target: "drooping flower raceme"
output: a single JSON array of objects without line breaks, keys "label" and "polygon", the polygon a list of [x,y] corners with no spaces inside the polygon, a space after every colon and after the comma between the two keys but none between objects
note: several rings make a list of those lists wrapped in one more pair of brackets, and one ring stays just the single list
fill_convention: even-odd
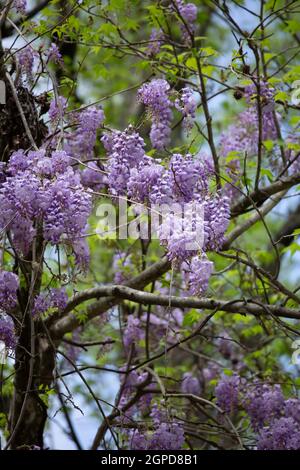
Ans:
[{"label": "drooping flower raceme", "polygon": [[2,310],[9,311],[15,307],[17,303],[17,292],[19,285],[19,283],[17,275],[11,272],[0,270],[0,305]]},{"label": "drooping flower raceme", "polygon": [[4,342],[5,347],[12,350],[15,348],[17,339],[15,333],[13,322],[11,318],[7,316],[3,316],[0,311],[0,341]]},{"label": "drooping flower raceme", "polygon": [[227,228],[229,224],[230,216],[230,203],[229,198],[225,195],[218,194],[214,196],[209,196],[205,198],[204,203],[204,251],[215,250],[222,246],[224,239],[224,235]]},{"label": "drooping flower raceme", "polygon": [[153,28],[149,39],[149,44],[147,48],[146,52],[149,57],[153,57],[159,53],[162,44],[163,32],[159,29]]},{"label": "drooping flower raceme", "polygon": [[185,42],[190,43],[191,41],[191,34],[193,34],[195,30],[195,24],[197,17],[197,8],[195,4],[191,3],[187,3],[183,0],[175,0],[174,4],[175,3],[178,10],[179,14],[183,20],[180,24],[181,29]]},{"label": "drooping flower raceme", "polygon": [[127,189],[128,195],[134,202],[145,203],[149,203],[153,193],[153,189],[158,183],[163,174],[164,170],[163,166],[158,163],[150,157],[144,156],[138,166],[130,169],[130,174],[129,179],[127,185]]},{"label": "drooping flower raceme", "polygon": [[181,392],[187,394],[189,394],[200,395],[201,391],[201,386],[199,381],[197,377],[196,377],[192,374],[188,372],[183,375],[183,379],[181,385]]},{"label": "drooping flower raceme", "polygon": [[217,400],[217,404],[222,408],[222,410],[228,413],[232,413],[237,410],[239,402],[239,397],[240,377],[237,375],[228,376],[224,375],[220,380],[215,388],[215,392]]},{"label": "drooping flower raceme", "polygon": [[53,123],[57,124],[59,118],[62,118],[66,109],[67,103],[66,97],[60,96],[59,95],[58,99],[55,98],[50,102],[49,115],[50,118]]},{"label": "drooping flower raceme", "polygon": [[[116,195],[122,195],[126,193],[128,183],[131,169],[136,167],[143,161],[145,154],[144,149],[145,145],[144,141],[138,133],[130,126],[124,132],[116,131],[111,135],[108,148],[109,150],[109,159],[107,167],[108,177],[108,183],[111,194]],[[107,138],[101,140],[106,142]]]},{"label": "drooping flower raceme", "polygon": [[300,450],[300,425],[293,418],[289,417],[281,417],[273,422],[272,426],[264,428],[260,431],[259,435],[258,444],[257,446],[258,450]]},{"label": "drooping flower raceme", "polygon": [[244,406],[251,420],[251,424],[254,430],[257,430],[270,423],[275,418],[279,418],[284,408],[284,398],[281,389],[279,385],[272,386],[258,382],[250,386],[244,397]]},{"label": "drooping flower raceme", "polygon": [[28,0],[14,0],[13,2],[13,6],[17,11],[19,13],[24,15],[26,13],[27,1]]},{"label": "drooping flower raceme", "polygon": [[32,74],[34,65],[34,61],[36,57],[37,53],[34,50],[30,45],[28,45],[19,51],[17,55],[17,59],[22,72],[26,77],[29,81],[32,77]]},{"label": "drooping flower raceme", "polygon": [[65,150],[70,156],[77,160],[83,161],[93,156],[93,151],[95,146],[98,129],[102,126],[105,116],[101,107],[94,106],[90,106],[81,110],[76,113],[72,113],[72,115],[76,129],[66,136]]},{"label": "drooping flower raceme", "polygon": [[185,273],[189,289],[192,295],[197,296],[201,296],[206,292],[208,285],[209,280],[213,270],[213,264],[204,254],[201,256],[195,256],[191,259],[190,263],[185,262],[182,269]]},{"label": "drooping flower raceme", "polygon": [[144,333],[140,325],[140,320],[132,315],[129,315],[127,320],[127,324],[125,330],[124,329],[123,340],[124,346],[126,351],[129,351],[132,344],[136,343],[144,337]]},{"label": "drooping flower raceme", "polygon": [[84,239],[86,230],[87,220],[91,212],[92,204],[92,197],[89,191],[85,190],[80,181],[80,174],[75,172],[70,165],[71,159],[64,151],[56,151],[48,156],[44,150],[23,153],[23,159],[20,151],[13,154],[8,165],[11,175],[7,177],[0,187],[0,230],[10,230],[14,247],[26,255],[36,234],[36,221],[39,220],[43,229],[43,238],[53,244],[62,243],[67,243],[71,245],[76,255],[76,247],[81,250],[86,246]]},{"label": "drooping flower raceme", "polygon": [[44,217],[44,235],[46,239],[55,244],[62,240],[63,235],[70,240],[75,240],[84,237],[87,221],[87,219],[91,212],[91,197],[89,193],[84,190],[80,182],[80,176],[72,171],[69,167],[65,173],[57,176],[56,180],[46,188],[45,194],[46,198],[45,206],[46,210]]},{"label": "drooping flower raceme", "polygon": [[151,415],[154,427],[154,431],[152,433],[147,431],[134,431],[129,434],[129,442],[131,450],[181,450],[184,443],[184,431],[182,426],[174,419],[169,419],[164,411],[160,410],[157,405],[153,405]]},{"label": "drooping flower raceme", "polygon": [[196,115],[197,103],[194,94],[193,90],[189,87],[185,87],[181,90],[181,94],[180,98],[175,101],[175,105],[177,109],[181,112],[184,118],[183,124],[187,129],[191,128],[193,124],[193,120],[195,119]]},{"label": "drooping flower raceme", "polygon": [[64,288],[53,288],[48,292],[44,292],[38,295],[34,300],[33,308],[32,312],[34,317],[38,317],[46,312],[51,308],[55,308],[60,311],[61,311],[67,306],[68,296]]},{"label": "drooping flower raceme", "polygon": [[161,150],[170,143],[172,113],[171,108],[172,104],[169,97],[170,85],[165,79],[155,79],[150,82],[143,85],[138,91],[138,98],[149,110],[152,120],[150,135],[151,142],[154,148]]},{"label": "drooping flower raceme", "polygon": [[54,43],[52,43],[47,52],[47,60],[50,61],[51,61],[57,64],[63,64],[63,61],[62,56],[57,45]]}]

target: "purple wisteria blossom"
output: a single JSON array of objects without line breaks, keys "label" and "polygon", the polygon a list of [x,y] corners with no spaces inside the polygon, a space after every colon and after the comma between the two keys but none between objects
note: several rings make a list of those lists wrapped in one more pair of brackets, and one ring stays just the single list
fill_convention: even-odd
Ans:
[{"label": "purple wisteria blossom", "polygon": [[27,1],[28,0],[14,0],[13,3],[13,8],[15,8],[17,12],[23,15],[26,13]]},{"label": "purple wisteria blossom", "polygon": [[189,263],[185,262],[182,268],[189,288],[190,293],[195,296],[202,296],[206,291],[208,287],[209,280],[213,270],[213,264],[204,254],[201,256],[194,256]]},{"label": "purple wisteria blossom", "polygon": [[81,172],[81,182],[83,186],[91,189],[95,191],[98,191],[106,187],[107,182],[107,177],[105,171],[100,168],[96,162],[88,162]]},{"label": "purple wisteria blossom", "polygon": [[27,154],[23,153],[23,159],[20,151],[13,154],[11,162],[8,166],[12,173],[0,187],[0,201],[1,205],[0,220],[0,230],[10,230],[13,243],[16,249],[27,254],[36,233],[35,223],[36,217],[43,221],[43,233],[44,239],[54,244],[64,241],[81,250],[86,249],[84,238],[86,232],[87,220],[92,210],[92,195],[81,185],[80,174],[74,171],[70,165],[71,160],[65,151],[55,151],[47,156],[44,150],[36,152],[31,151]]},{"label": "purple wisteria blossom", "polygon": [[67,104],[67,100],[64,96],[59,96],[57,100],[55,98],[50,102],[49,115],[50,118],[53,123],[57,123],[58,119],[63,117],[66,109]]},{"label": "purple wisteria blossom", "polygon": [[160,29],[154,28],[153,27],[149,40],[149,44],[147,48],[146,52],[149,57],[153,57],[159,53],[162,43],[163,35],[164,37],[163,33]]},{"label": "purple wisteria blossom", "polygon": [[0,341],[2,341],[5,345],[5,347],[12,350],[15,349],[17,339],[15,333],[14,325],[12,319],[7,316],[3,316],[0,312]]},{"label": "purple wisteria blossom", "polygon": [[96,141],[98,129],[102,126],[105,118],[102,108],[97,106],[90,106],[79,110],[76,114],[72,113],[76,130],[66,136],[66,140],[65,149],[68,154],[75,159],[82,161],[92,157]]},{"label": "purple wisteria blossom", "polygon": [[217,405],[224,411],[228,413],[233,413],[237,410],[239,402],[240,381],[240,377],[237,375],[228,376],[224,375],[219,381],[215,389],[215,393],[217,401]]},{"label": "purple wisteria blossom", "polygon": [[36,51],[30,46],[32,45],[28,45],[20,50],[17,55],[17,59],[22,73],[25,75],[28,80],[31,80],[33,71],[34,63],[35,59],[37,55]]},{"label": "purple wisteria blossom", "polygon": [[190,129],[193,125],[193,121],[196,116],[197,102],[193,90],[189,87],[185,87],[181,90],[181,94],[180,98],[175,101],[175,105],[177,109],[181,112],[185,120],[183,121],[185,128]]},{"label": "purple wisteria blossom", "polygon": [[62,65],[63,63],[63,59],[58,47],[55,43],[52,43],[47,51],[47,57],[48,61],[50,61],[56,64],[58,64]]},{"label": "purple wisteria blossom", "polygon": [[140,325],[140,320],[132,315],[129,315],[127,320],[127,324],[125,330],[124,328],[123,340],[124,346],[126,351],[129,351],[132,345],[132,344],[136,344],[144,337],[144,333]]},{"label": "purple wisteria blossom", "polygon": [[0,305],[3,310],[9,311],[15,307],[17,303],[17,292],[19,285],[18,276],[11,272],[0,270]]},{"label": "purple wisteria blossom", "polygon": [[140,135],[130,126],[124,132],[116,131],[112,134],[109,155],[109,159],[107,167],[108,175],[108,183],[110,191],[113,195],[122,195],[126,193],[128,180],[130,176],[130,172],[132,168],[136,168],[143,161],[145,154],[144,149],[145,145],[144,141]]},{"label": "purple wisteria blossom", "polygon": [[244,397],[244,406],[250,418],[252,427],[256,430],[271,422],[275,418],[279,418],[284,408],[284,398],[281,389],[279,385],[272,386],[258,382],[248,389],[248,390]]},{"label": "purple wisteria blossom", "polygon": [[300,450],[300,428],[299,424],[293,418],[289,417],[282,417],[275,420],[271,426],[264,428],[260,431],[257,446],[258,450]]},{"label": "purple wisteria blossom", "polygon": [[172,105],[169,97],[170,87],[169,83],[163,79],[155,79],[150,82],[143,85],[138,91],[138,98],[149,110],[152,120],[150,135],[151,142],[154,148],[161,150],[168,145],[170,141],[172,113],[171,109]]},{"label": "purple wisteria blossom", "polygon": [[201,391],[201,386],[199,381],[197,377],[196,377],[192,374],[188,372],[183,375],[183,377],[181,385],[181,391],[182,393],[189,394],[200,395]]},{"label": "purple wisteria blossom", "polygon": [[181,23],[180,25],[183,36],[185,42],[190,43],[191,41],[191,36],[195,30],[195,24],[197,17],[197,8],[195,4],[191,3],[187,3],[183,0],[175,0],[175,4],[177,8],[174,9],[177,13],[177,9],[181,18]]}]

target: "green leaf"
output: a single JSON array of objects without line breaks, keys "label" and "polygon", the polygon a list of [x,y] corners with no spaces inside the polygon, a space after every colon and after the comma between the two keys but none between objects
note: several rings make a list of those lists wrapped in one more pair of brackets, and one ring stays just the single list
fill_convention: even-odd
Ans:
[{"label": "green leaf", "polygon": [[276,93],[274,97],[275,101],[284,101],[284,102],[289,100],[289,95],[288,93],[283,91],[280,91]]},{"label": "green leaf", "polygon": [[272,171],[268,169],[263,168],[262,170],[261,168],[261,174],[262,176],[266,176],[271,183],[274,179]]},{"label": "green leaf", "polygon": [[191,58],[188,58],[186,62],[186,66],[193,70],[197,71],[197,62],[195,58],[193,57],[189,57]]},{"label": "green leaf", "polygon": [[184,326],[190,326],[199,321],[203,316],[204,315],[197,310],[192,309],[184,316],[183,325]]},{"label": "green leaf", "polygon": [[266,140],[264,141],[263,142],[264,147],[265,145],[266,150],[271,151],[274,147],[274,142],[271,140]]}]

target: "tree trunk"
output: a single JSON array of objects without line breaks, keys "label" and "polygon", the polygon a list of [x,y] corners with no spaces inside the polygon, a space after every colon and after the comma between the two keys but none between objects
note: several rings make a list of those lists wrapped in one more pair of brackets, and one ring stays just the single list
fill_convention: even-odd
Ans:
[{"label": "tree trunk", "polygon": [[35,352],[34,357],[29,353],[31,344],[30,322],[23,330],[16,351],[15,369],[14,392],[10,413],[9,428],[11,437],[10,448],[13,449],[36,446],[44,448],[43,434],[47,416],[47,394],[53,382],[53,373],[55,366],[55,353],[47,337],[41,333],[37,333],[35,340]]}]

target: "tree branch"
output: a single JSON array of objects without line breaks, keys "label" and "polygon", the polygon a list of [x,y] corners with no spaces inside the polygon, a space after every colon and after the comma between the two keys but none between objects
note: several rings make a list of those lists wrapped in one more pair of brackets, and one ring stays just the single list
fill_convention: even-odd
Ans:
[{"label": "tree branch", "polygon": [[[50,320],[50,331],[54,338],[60,339],[65,333],[73,330],[81,324],[74,314],[70,313],[80,302],[78,304],[75,296],[68,305],[59,320],[55,314]],[[167,257],[163,257],[163,258],[126,283],[126,286],[137,289],[142,289],[155,280],[170,269],[171,264]],[[113,296],[107,297],[100,300],[87,307],[87,315],[89,320],[108,310],[119,303],[120,303],[121,299],[117,299]],[[98,298],[103,297],[100,295],[96,295],[89,298]]]},{"label": "tree branch", "polygon": [[[211,310],[218,310],[230,313],[251,314],[256,316],[269,314],[278,317],[300,319],[300,314],[299,310],[281,307],[280,305],[275,305],[259,304],[251,300],[241,300],[239,299],[231,301],[192,297],[182,297],[154,294],[142,291],[123,285],[112,285],[108,286],[102,286],[88,290],[76,295],[68,305],[67,310],[71,309],[80,304],[88,300],[95,298],[106,297],[118,300],[127,300],[146,305],[156,305],[183,308],[197,308]],[[89,308],[87,308],[88,313],[89,315]]]},{"label": "tree branch", "polygon": [[[17,26],[21,26],[24,22],[29,20],[35,16],[50,3],[51,0],[42,0],[44,1],[39,1],[37,5],[30,10],[26,15],[24,18],[24,16],[19,18],[15,23]],[[5,25],[2,29],[2,38],[5,38],[13,34],[14,28],[10,25]]]},{"label": "tree branch", "polygon": [[258,207],[265,202],[268,198],[277,193],[290,188],[295,185],[300,183],[300,174],[298,173],[294,175],[287,178],[283,178],[280,180],[273,183],[266,187],[261,188],[247,195],[238,201],[237,204],[232,207],[231,212],[231,216],[235,217],[243,213],[255,202]]}]

